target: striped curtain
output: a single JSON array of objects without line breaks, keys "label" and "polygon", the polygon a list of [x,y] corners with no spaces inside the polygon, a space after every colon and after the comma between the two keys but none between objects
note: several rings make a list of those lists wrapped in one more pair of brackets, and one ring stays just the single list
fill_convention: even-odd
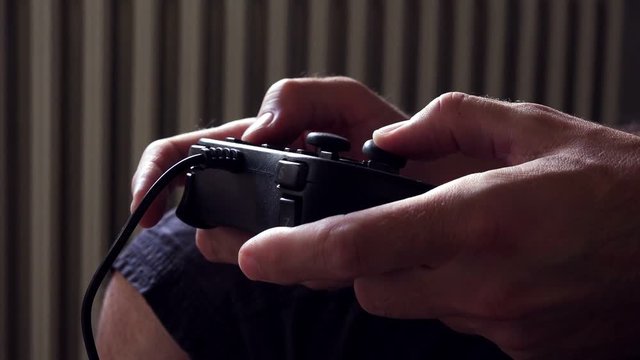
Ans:
[{"label": "striped curtain", "polygon": [[638,19],[638,5],[623,0],[243,0],[0,0],[0,359],[84,359],[79,332],[80,299],[89,278],[128,213],[130,177],[145,146],[154,139],[255,114],[269,85],[282,77],[344,74],[360,80],[409,112],[415,112],[440,93],[450,90],[544,103],[588,119],[614,125],[627,114],[620,101],[629,72],[638,67],[624,55],[639,33],[629,33],[630,19]]}]

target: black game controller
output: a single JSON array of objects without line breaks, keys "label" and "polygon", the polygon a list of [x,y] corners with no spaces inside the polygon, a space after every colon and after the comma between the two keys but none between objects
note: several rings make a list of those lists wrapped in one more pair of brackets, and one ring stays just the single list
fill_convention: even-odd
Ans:
[{"label": "black game controller", "polygon": [[333,134],[313,132],[306,137],[306,143],[317,148],[315,152],[299,149],[279,148],[265,144],[258,146],[231,137],[224,140],[202,139],[190,148],[190,155],[206,152],[215,152],[218,158],[233,158],[235,166],[222,169],[199,166],[194,167],[187,173],[184,194],[176,212],[178,217],[187,224],[199,228],[212,228],[218,226],[228,226],[254,233],[276,226],[294,226],[334,215],[352,212],[417,195],[430,190],[433,186],[398,175],[399,169],[405,165],[406,160],[376,147],[371,139],[363,145],[363,152],[370,160],[361,161],[340,157],[340,152],[349,150],[350,144],[347,139]]},{"label": "black game controller", "polygon": [[89,283],[82,302],[81,319],[83,337],[89,359],[99,359],[93,335],[91,319],[93,301],[103,280],[111,270],[112,265],[145,213],[159,194],[176,177],[187,171],[184,194],[176,212],[181,221],[198,228],[212,228],[218,226],[228,226],[255,233],[277,226],[293,226],[318,220],[329,216],[356,211],[420,194],[430,190],[432,186],[398,175],[406,160],[377,148],[371,139],[364,144],[363,153],[368,157],[369,161],[358,161],[341,157],[339,152],[350,150],[349,140],[336,135],[324,133],[309,133],[306,139],[307,144],[316,147],[316,152],[301,149],[277,148],[265,144],[257,146],[230,137],[223,141],[203,139],[191,147],[189,156],[173,165],[153,184],[129,218]]}]

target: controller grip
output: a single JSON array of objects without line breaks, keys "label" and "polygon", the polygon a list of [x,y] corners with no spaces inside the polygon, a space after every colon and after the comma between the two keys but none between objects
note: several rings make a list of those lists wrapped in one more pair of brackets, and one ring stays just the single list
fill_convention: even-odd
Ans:
[{"label": "controller grip", "polygon": [[205,229],[210,229],[216,227],[218,224],[213,223],[211,218],[206,216],[203,212],[199,211],[199,207],[198,205],[199,201],[194,183],[196,175],[194,171],[191,171],[186,174],[184,190],[182,197],[178,206],[176,209],[176,216],[186,224],[196,228]]}]

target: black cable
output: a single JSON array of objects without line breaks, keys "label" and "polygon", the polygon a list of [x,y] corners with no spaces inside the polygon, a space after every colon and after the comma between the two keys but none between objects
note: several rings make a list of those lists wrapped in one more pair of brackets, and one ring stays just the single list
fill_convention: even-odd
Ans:
[{"label": "black cable", "polygon": [[136,209],[129,217],[106,256],[94,274],[88,286],[83,299],[81,311],[81,324],[83,337],[87,353],[90,360],[98,360],[99,358],[94,340],[91,320],[92,314],[92,304],[102,282],[110,270],[117,257],[122,250],[145,213],[149,207],[164,188],[177,176],[183,173],[194,166],[210,162],[210,156],[207,156],[208,151],[190,156],[178,162],[165,172],[149,189]]}]

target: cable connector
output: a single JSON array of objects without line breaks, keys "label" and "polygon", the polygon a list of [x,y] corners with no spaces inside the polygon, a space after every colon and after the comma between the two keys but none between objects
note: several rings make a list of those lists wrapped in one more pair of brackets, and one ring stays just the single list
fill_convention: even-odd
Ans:
[{"label": "cable connector", "polygon": [[208,147],[201,150],[205,157],[204,167],[222,169],[229,171],[236,172],[243,170],[244,160],[244,154],[238,150],[225,147]]}]

